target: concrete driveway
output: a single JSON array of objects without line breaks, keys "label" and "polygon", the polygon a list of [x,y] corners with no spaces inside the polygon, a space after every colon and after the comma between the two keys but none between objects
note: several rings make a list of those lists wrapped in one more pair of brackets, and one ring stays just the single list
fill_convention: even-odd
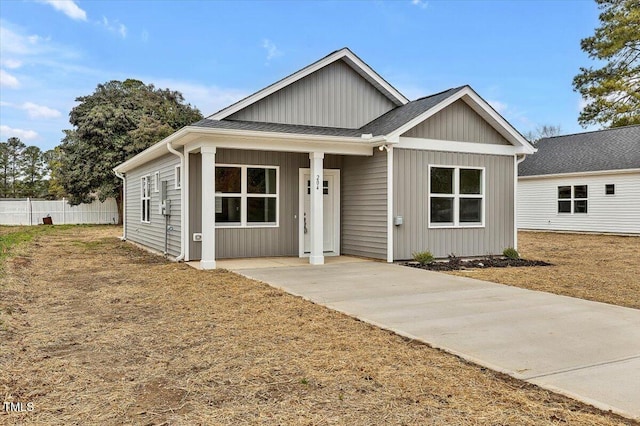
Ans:
[{"label": "concrete driveway", "polygon": [[632,309],[432,272],[377,262],[356,262],[314,266],[304,265],[269,268],[240,268],[236,272],[402,335],[425,342],[476,363],[633,419],[640,419],[640,310]]}]

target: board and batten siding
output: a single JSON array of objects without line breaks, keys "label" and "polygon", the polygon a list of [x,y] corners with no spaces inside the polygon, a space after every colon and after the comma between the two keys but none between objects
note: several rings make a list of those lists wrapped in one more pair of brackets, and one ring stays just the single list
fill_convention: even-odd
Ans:
[{"label": "board and batten siding", "polygon": [[[414,252],[430,250],[436,258],[443,258],[451,254],[458,256],[477,256],[491,254],[501,254],[504,249],[514,246],[514,157],[508,156],[402,149],[394,148],[394,216],[403,216],[403,225],[394,226],[394,260],[411,259]],[[462,166],[485,167],[485,226],[481,228],[458,228],[440,229],[428,227],[429,198],[428,191],[429,165]]]},{"label": "board and batten siding", "polygon": [[486,121],[468,105],[462,100],[458,100],[453,103],[423,122],[404,133],[402,136],[407,137],[421,138],[490,144],[511,145],[508,141]]},{"label": "board and batten siding", "polygon": [[389,111],[396,105],[343,61],[334,62],[253,104],[227,117],[228,120],[238,120],[347,128],[358,128]]},{"label": "board and batten siding", "polygon": [[374,149],[374,157],[368,157],[344,156],[341,177],[341,253],[345,254],[382,259],[386,259],[387,253],[387,153]]},{"label": "board and batten siding", "polygon": [[[519,229],[599,232],[633,234],[640,234],[640,170],[633,173],[628,173],[576,175],[559,177],[520,178],[518,182],[517,223]],[[558,199],[558,186],[568,186],[587,185],[588,205],[586,214],[561,214],[557,213]],[[604,187],[608,184],[615,184],[615,195],[606,195]]]},{"label": "board and batten siding", "polygon": [[[167,196],[171,203],[168,224],[172,229],[168,233],[168,253],[173,256],[178,256],[180,252],[181,199],[180,190],[175,188],[175,166],[180,165],[180,160],[176,155],[168,154],[126,173],[127,188],[126,201],[126,219],[127,239],[159,252],[163,252],[165,247],[165,218],[159,211],[161,193],[159,189],[156,193],[154,178],[155,172],[160,172],[160,181],[167,181]],[[143,176],[149,176],[151,184],[151,194],[150,223],[141,222],[141,181]]]},{"label": "board and batten siding", "polygon": [[[217,228],[215,234],[215,259],[254,257],[289,256],[298,256],[299,198],[299,169],[310,167],[309,155],[304,153],[296,153],[226,149],[218,148],[216,155],[216,164],[256,165],[279,166],[279,227]],[[193,232],[201,232],[201,197],[214,195],[201,193],[201,156],[197,154],[190,154],[190,187],[192,194],[190,201],[190,260],[201,258],[201,242],[193,242]],[[334,155],[326,155],[324,161],[324,169],[340,169],[341,157]]]}]

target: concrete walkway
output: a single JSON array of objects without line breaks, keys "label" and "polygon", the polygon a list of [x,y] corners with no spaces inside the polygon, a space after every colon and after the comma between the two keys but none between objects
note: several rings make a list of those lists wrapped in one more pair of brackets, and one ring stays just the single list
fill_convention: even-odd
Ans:
[{"label": "concrete walkway", "polygon": [[640,419],[640,310],[621,307],[421,270],[377,262],[355,262],[312,266],[306,265],[251,269],[246,266],[236,271],[245,276],[268,283],[273,286],[402,335],[425,342],[476,363],[633,419]]}]

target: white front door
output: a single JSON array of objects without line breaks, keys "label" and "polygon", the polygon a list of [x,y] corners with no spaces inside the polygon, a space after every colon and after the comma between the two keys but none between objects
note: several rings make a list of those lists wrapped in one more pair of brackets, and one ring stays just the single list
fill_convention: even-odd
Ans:
[{"label": "white front door", "polygon": [[[340,202],[339,190],[340,186],[340,177],[339,170],[333,170],[323,169],[323,250],[325,255],[339,255],[340,239],[340,226],[339,222]],[[311,227],[310,216],[310,173],[309,169],[300,169],[300,198],[302,201],[301,206],[300,219],[300,241],[302,249],[300,253],[301,256],[308,256],[310,252],[310,231]]]}]

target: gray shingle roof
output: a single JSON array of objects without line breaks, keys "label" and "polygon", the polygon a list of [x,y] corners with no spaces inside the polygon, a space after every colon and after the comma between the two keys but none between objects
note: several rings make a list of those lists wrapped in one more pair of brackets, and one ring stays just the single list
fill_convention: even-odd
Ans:
[{"label": "gray shingle roof", "polygon": [[581,172],[640,168],[640,125],[635,125],[598,131],[547,138],[541,139],[535,146],[538,150],[537,154],[530,155],[519,167],[519,176],[529,176]]},{"label": "gray shingle roof", "polygon": [[276,132],[299,134],[310,134],[326,136],[361,137],[362,134],[371,134],[375,136],[387,135],[461,90],[466,86],[457,87],[430,96],[424,97],[395,108],[358,129],[339,128],[262,122],[231,120],[225,119],[219,120],[203,119],[191,125],[199,127],[253,131]]}]

